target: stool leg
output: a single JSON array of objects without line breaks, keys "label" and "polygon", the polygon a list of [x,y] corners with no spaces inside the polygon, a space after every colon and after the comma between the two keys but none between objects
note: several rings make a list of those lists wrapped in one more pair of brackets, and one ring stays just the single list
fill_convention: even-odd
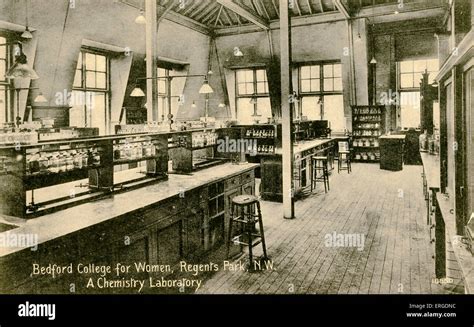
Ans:
[{"label": "stool leg", "polygon": [[348,162],[348,173],[351,173],[351,160],[349,157]]},{"label": "stool leg", "polygon": [[326,179],[325,179],[327,183],[327,187],[328,191],[330,190],[329,181],[329,172],[326,166],[326,170],[325,173]]},{"label": "stool leg", "polygon": [[231,204],[231,212],[229,224],[228,233],[227,244],[226,255],[226,259],[228,259],[229,258],[230,248],[232,240],[232,228],[234,216],[234,208],[235,208],[234,204]]},{"label": "stool leg", "polygon": [[[249,255],[249,269],[252,270],[254,265],[253,260],[252,241],[252,224],[247,223],[247,228],[248,239]],[[250,222],[250,216],[247,217],[247,222],[249,222]]]},{"label": "stool leg", "polygon": [[260,204],[261,203],[257,202],[257,208],[258,214],[259,226],[261,237],[263,251],[264,255],[264,259],[267,259],[266,243],[265,242],[264,230],[262,216],[261,211]]}]

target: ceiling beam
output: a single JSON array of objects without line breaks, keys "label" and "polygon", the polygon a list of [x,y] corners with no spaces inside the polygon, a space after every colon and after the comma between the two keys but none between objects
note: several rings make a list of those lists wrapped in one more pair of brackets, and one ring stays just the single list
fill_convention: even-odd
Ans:
[{"label": "ceiling beam", "polygon": [[309,0],[306,0],[307,6],[308,6],[310,15],[314,14],[313,13],[310,2]]},{"label": "ceiling beam", "polygon": [[276,5],[275,2],[275,0],[271,0],[272,4],[278,18],[279,18],[279,10]]},{"label": "ceiling beam", "polygon": [[342,14],[344,14],[345,17],[349,19],[350,17],[350,15],[348,11],[345,7],[341,2],[341,0],[333,0],[333,3]]},{"label": "ceiling beam", "polygon": [[217,4],[218,3],[222,5],[228,9],[243,17],[261,28],[267,30],[270,28],[269,24],[266,20],[261,17],[255,15],[239,5],[230,0],[217,0]]}]

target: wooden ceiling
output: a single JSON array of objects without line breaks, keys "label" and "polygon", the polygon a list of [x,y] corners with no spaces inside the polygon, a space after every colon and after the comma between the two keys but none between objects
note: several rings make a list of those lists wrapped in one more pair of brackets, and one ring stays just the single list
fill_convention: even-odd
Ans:
[{"label": "wooden ceiling", "polygon": [[[159,9],[162,13],[171,11],[174,15],[196,23],[210,30],[215,30],[250,25],[257,25],[261,27],[267,27],[271,22],[279,20],[279,0],[156,0]],[[290,15],[293,17],[306,17],[320,15],[337,13],[338,9],[334,0],[289,0],[294,3],[290,8]],[[351,15],[356,14],[362,10],[370,8],[374,8],[386,5],[397,5],[402,2],[405,6],[421,4],[429,6],[436,5],[440,6],[446,3],[446,0],[341,0],[342,4]],[[144,8],[144,0],[118,0],[122,2],[138,8]]]}]

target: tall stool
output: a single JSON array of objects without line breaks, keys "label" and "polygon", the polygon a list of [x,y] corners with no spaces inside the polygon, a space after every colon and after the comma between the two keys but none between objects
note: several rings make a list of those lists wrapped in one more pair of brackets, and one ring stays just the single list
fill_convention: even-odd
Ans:
[{"label": "tall stool", "polygon": [[347,170],[349,174],[351,171],[351,152],[349,148],[349,143],[347,142],[338,142],[338,173],[342,170]]},{"label": "tall stool", "polygon": [[328,157],[324,156],[312,156],[312,163],[311,186],[311,192],[316,186],[317,182],[323,182],[326,194],[329,190],[329,178],[328,161]]},{"label": "tall stool", "polygon": [[[253,270],[253,247],[261,243],[263,251],[263,259],[266,260],[268,259],[266,248],[263,223],[259,201],[257,197],[252,195],[240,195],[233,198],[232,201],[231,215],[228,232],[228,239],[226,257],[228,259],[231,243],[248,246],[249,252],[249,270]],[[241,227],[241,234],[235,235],[233,238],[232,231],[234,222],[235,223],[239,223]],[[259,225],[259,229],[254,228],[257,222]]]}]

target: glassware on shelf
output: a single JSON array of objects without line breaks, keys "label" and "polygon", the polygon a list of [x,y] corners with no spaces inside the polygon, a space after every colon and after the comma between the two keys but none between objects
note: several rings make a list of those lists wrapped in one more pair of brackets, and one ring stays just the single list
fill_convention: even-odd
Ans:
[{"label": "glassware on shelf", "polygon": [[64,157],[65,161],[65,163],[66,171],[70,171],[74,170],[74,159],[71,152],[66,152]]},{"label": "glassware on shelf", "polygon": [[39,171],[43,173],[48,171],[49,165],[49,161],[47,157],[43,154],[40,154],[38,161],[39,165]]}]

